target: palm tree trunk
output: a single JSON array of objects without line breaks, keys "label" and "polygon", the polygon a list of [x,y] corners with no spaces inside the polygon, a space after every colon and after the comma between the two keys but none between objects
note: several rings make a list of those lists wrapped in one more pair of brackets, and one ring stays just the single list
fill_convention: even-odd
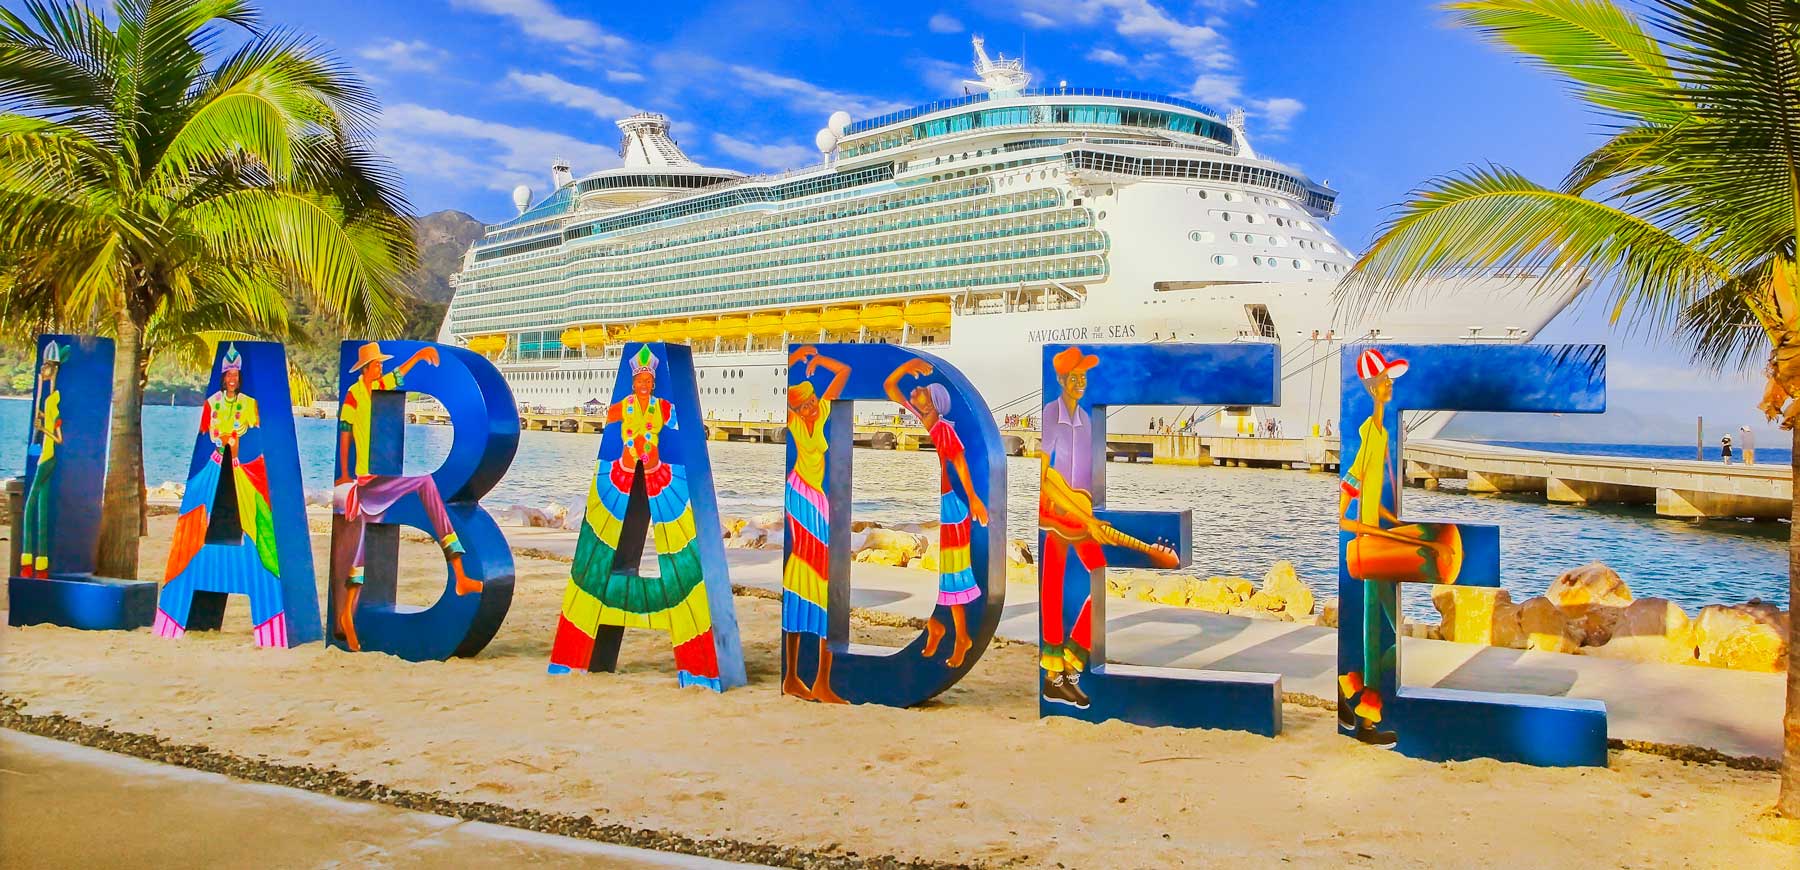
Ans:
[{"label": "palm tree trunk", "polygon": [[[1784,753],[1780,776],[1780,790],[1776,807],[1777,814],[1793,819],[1800,819],[1800,499],[1796,499],[1790,519],[1789,582],[1789,619],[1788,656],[1786,678],[1786,707],[1784,721]],[[1793,455],[1791,462],[1795,481],[1800,481],[1800,426],[1793,430]]]},{"label": "palm tree trunk", "polygon": [[105,478],[97,568],[99,576],[137,580],[140,536],[140,512],[143,499],[142,420],[143,391],[140,385],[139,366],[143,350],[143,327],[127,303],[117,314],[109,460]]}]

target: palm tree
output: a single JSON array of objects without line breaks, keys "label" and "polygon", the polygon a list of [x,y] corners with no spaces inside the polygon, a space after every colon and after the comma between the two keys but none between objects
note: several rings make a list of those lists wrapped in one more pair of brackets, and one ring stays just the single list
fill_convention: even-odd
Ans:
[{"label": "palm tree", "polygon": [[113,336],[116,342],[111,456],[106,481],[98,568],[108,576],[136,577],[142,487],[141,376],[152,322],[179,324],[220,308],[247,313],[246,330],[283,323],[291,296],[299,294],[350,329],[389,330],[398,324],[395,295],[418,257],[395,174],[369,150],[378,107],[371,94],[347,69],[304,36],[264,25],[248,0],[115,0],[106,15],[70,0],[25,0],[19,13],[0,9],[0,251],[8,252],[9,291],[0,305],[0,323],[45,322]]},{"label": "palm tree", "polygon": [[[1795,277],[1797,203],[1800,199],[1800,0],[1644,0],[1635,12],[1608,0],[1470,0],[1446,5],[1458,22],[1560,78],[1604,120],[1607,139],[1575,165],[1557,187],[1545,187],[1503,167],[1478,167],[1428,181],[1400,206],[1338,292],[1352,306],[1395,304],[1417,294],[1422,282],[1467,269],[1535,269],[1550,277],[1581,268],[1608,289],[1613,318],[1666,330],[1706,365],[1739,367],[1766,356],[1769,386],[1762,410],[1794,433],[1796,478],[1800,473],[1800,365],[1800,302]],[[1790,635],[1784,756],[1778,812],[1800,819],[1800,644]],[[1790,533],[1790,605],[1800,605],[1800,511],[1796,506]]]}]

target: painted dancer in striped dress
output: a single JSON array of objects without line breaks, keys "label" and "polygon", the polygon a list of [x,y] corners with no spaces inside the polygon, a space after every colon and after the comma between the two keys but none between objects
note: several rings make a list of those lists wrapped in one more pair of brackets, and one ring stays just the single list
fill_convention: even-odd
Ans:
[{"label": "painted dancer in striped dress", "polygon": [[[908,376],[922,378],[933,373],[933,366],[921,359],[911,359],[899,366],[887,379],[884,386],[888,397],[918,418],[929,433],[939,461],[941,471],[939,585],[938,604],[950,608],[955,630],[955,643],[945,665],[959,668],[972,643],[967,630],[965,606],[980,597],[981,591],[975,580],[970,551],[971,523],[984,526],[989,522],[986,507],[974,490],[962,443],[951,423],[942,416],[952,410],[949,390],[939,383],[916,384],[907,395],[903,395],[898,384]],[[927,625],[927,641],[921,653],[926,657],[934,656],[946,630],[934,615]],[[961,494],[953,483],[960,483]]]},{"label": "painted dancer in striped dress", "polygon": [[265,462],[257,437],[261,424],[259,404],[241,389],[243,360],[234,344],[227,347],[220,364],[220,390],[209,396],[201,408],[200,430],[213,443],[213,454],[188,481],[175,530],[153,628],[159,637],[181,637],[188,628],[194,596],[200,592],[246,594],[250,599],[254,637],[258,646],[288,647],[288,635]]},{"label": "painted dancer in striped dress", "polygon": [[[796,456],[786,484],[786,516],[789,551],[783,574],[782,625],[786,664],[782,693],[805,699],[829,703],[847,703],[830,688],[832,654],[827,641],[827,616],[829,561],[828,503],[823,490],[827,440],[825,428],[834,402],[842,392],[850,373],[849,366],[820,354],[812,345],[796,349],[789,357],[790,369],[804,364],[807,378],[822,367],[833,375],[823,394],[817,394],[811,382],[804,381],[788,389],[788,434]],[[803,634],[817,638],[819,667],[811,688],[798,675],[798,657]]]},{"label": "painted dancer in striped dress", "polygon": [[[620,456],[599,469],[589,495],[551,655],[551,674],[592,667],[599,626],[646,628],[669,632],[681,686],[697,685],[723,691],[686,469],[681,463],[665,461],[661,443],[665,430],[679,430],[674,404],[654,394],[659,358],[644,344],[631,356],[631,392],[608,408],[605,424],[619,427]],[[636,575],[637,542],[623,540],[635,488],[640,486],[648,503],[650,529],[657,551],[658,577]],[[618,558],[623,546],[630,559]]]}]

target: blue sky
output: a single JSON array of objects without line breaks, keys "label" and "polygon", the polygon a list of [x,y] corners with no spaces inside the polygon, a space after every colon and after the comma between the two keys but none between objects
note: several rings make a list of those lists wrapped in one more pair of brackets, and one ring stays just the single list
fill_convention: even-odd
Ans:
[{"label": "blue sky", "polygon": [[[1597,123],[1544,76],[1451,26],[1431,0],[914,0],[663,0],[653,3],[582,0],[263,0],[270,20],[314,34],[369,78],[384,103],[383,149],[401,165],[413,203],[421,212],[454,207],[491,222],[511,214],[509,190],[521,182],[544,194],[553,156],[571,160],[577,175],[617,163],[615,117],[640,109],[669,114],[679,143],[699,162],[755,171],[780,170],[816,160],[811,137],[835,108],[863,116],[961,92],[970,67],[970,33],[985,35],[990,50],[1023,56],[1038,82],[1151,90],[1245,110],[1258,149],[1338,188],[1342,212],[1332,223],[1334,234],[1356,250],[1367,245],[1389,206],[1424,179],[1474,163],[1503,163],[1550,183],[1596,142]],[[1651,339],[1610,332],[1596,304],[1568,310],[1543,338],[1612,343],[1611,406],[1639,413],[1679,437],[1697,412],[1737,425],[1751,418],[1756,389],[1748,378],[1707,378]]]}]

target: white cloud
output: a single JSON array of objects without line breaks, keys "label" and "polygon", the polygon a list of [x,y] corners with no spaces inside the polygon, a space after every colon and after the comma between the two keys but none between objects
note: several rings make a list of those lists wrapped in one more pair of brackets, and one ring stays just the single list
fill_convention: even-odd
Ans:
[{"label": "white cloud", "polygon": [[1099,63],[1123,67],[1128,66],[1130,62],[1125,56],[1114,50],[1103,47],[1096,47],[1088,52],[1086,56],[1087,60]]},{"label": "white cloud", "polygon": [[1021,13],[1021,19],[1030,26],[1037,28],[1044,29],[1056,27],[1058,23],[1056,20],[1042,14],[1028,10]]},{"label": "white cloud", "polygon": [[1241,81],[1238,77],[1208,73],[1198,76],[1189,90],[1189,94],[1201,102],[1210,104],[1221,111],[1241,96]]},{"label": "white cloud", "polygon": [[622,100],[589,87],[570,82],[550,73],[524,73],[514,70],[508,73],[504,84],[518,89],[524,93],[561,106],[587,111],[604,120],[615,120],[635,113],[637,109]]},{"label": "white cloud", "polygon": [[646,76],[638,72],[627,70],[607,70],[604,74],[606,79],[610,82],[619,83],[640,83],[646,81]]},{"label": "white cloud", "polygon": [[909,65],[917,69],[928,93],[934,96],[957,95],[963,93],[971,74],[968,64],[933,58],[915,58],[908,61]]},{"label": "white cloud", "polygon": [[613,149],[552,132],[491,122],[414,104],[399,104],[384,110],[379,146],[408,176],[426,175],[507,192],[517,185],[526,184],[541,189],[548,185],[550,163],[556,158],[568,159],[578,174],[619,165],[619,158]]},{"label": "white cloud", "polygon": [[811,147],[791,142],[779,143],[756,143],[719,133],[714,133],[711,138],[712,146],[722,153],[759,168],[775,170],[795,168],[819,162],[822,156]]},{"label": "white cloud", "polygon": [[1263,121],[1267,131],[1279,133],[1289,130],[1293,121],[1305,108],[1304,102],[1286,96],[1266,99],[1252,99],[1249,103],[1246,113]]},{"label": "white cloud", "polygon": [[751,94],[781,99],[795,110],[816,112],[822,117],[834,111],[843,110],[857,118],[864,118],[899,110],[910,105],[844,92],[834,91],[796,78],[744,65],[733,65],[728,68],[738,85]]},{"label": "white cloud", "polygon": [[441,64],[449,58],[448,53],[420,40],[404,41],[390,38],[367,46],[357,51],[360,57],[386,66],[397,71],[435,73]]},{"label": "white cloud", "polygon": [[964,25],[960,20],[944,12],[938,12],[929,19],[928,26],[931,31],[937,33],[961,33],[964,29]]},{"label": "white cloud", "polygon": [[630,47],[630,43],[623,38],[605,31],[592,21],[563,14],[547,0],[450,0],[454,7],[489,13],[506,18],[528,36],[547,42],[573,48],[622,51]]}]

